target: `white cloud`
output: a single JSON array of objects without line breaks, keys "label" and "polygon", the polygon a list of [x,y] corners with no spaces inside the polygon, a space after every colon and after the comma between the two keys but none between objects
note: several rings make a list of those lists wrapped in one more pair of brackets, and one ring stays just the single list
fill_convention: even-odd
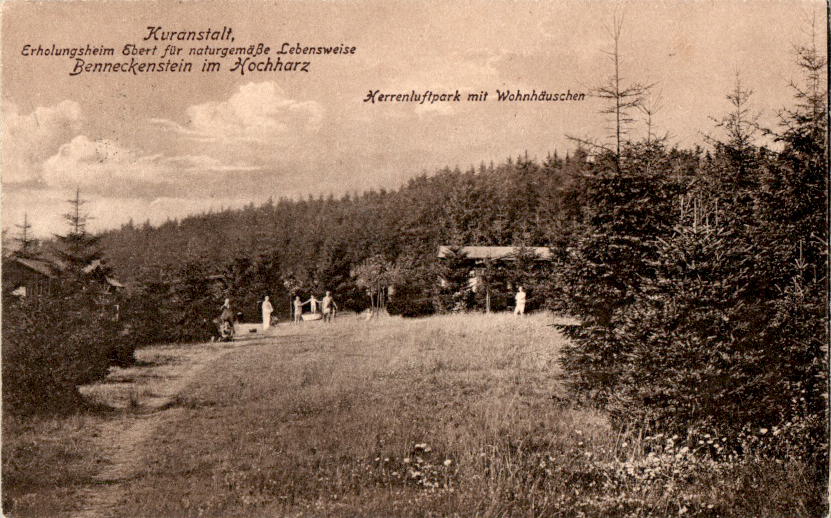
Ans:
[{"label": "white cloud", "polygon": [[[4,106],[6,129],[3,139],[3,157],[2,180],[7,189],[16,185],[38,185],[40,189],[76,187],[103,194],[128,192],[133,188],[142,196],[159,195],[159,186],[208,179],[214,181],[226,173],[260,171],[260,167],[232,160],[223,160],[203,154],[185,154],[177,156],[150,153],[129,147],[111,139],[94,139],[82,133],[84,118],[80,104],[67,100],[52,106],[38,108],[27,114],[21,114],[16,105],[7,102]],[[233,102],[242,107],[253,94],[247,92],[241,99]],[[256,120],[256,116],[248,113],[248,120]],[[235,112],[246,113],[241,107]],[[289,106],[295,112],[301,108]]]},{"label": "white cloud", "polygon": [[77,186],[101,193],[130,192],[128,188],[142,192],[153,192],[154,188],[180,181],[196,181],[228,172],[257,171],[259,167],[242,164],[226,164],[215,158],[203,155],[185,155],[169,157],[160,154],[146,155],[120,145],[114,141],[105,139],[92,140],[84,135],[80,135],[60,147],[57,153],[43,162],[43,178],[48,185],[56,187],[70,187]]},{"label": "white cloud", "polygon": [[81,126],[83,118],[80,105],[74,101],[66,100],[53,106],[39,107],[28,114],[20,114],[15,104],[4,104],[5,133],[3,139],[3,157],[2,180],[4,184],[36,182],[41,180],[43,160],[55,153],[61,145],[77,133]]},{"label": "white cloud", "polygon": [[47,184],[55,186],[69,186],[78,185],[82,186],[108,184],[114,181],[127,180],[137,175],[146,181],[155,182],[159,180],[156,169],[153,165],[153,157],[141,157],[112,141],[104,139],[92,140],[84,135],[79,135],[61,146],[57,153],[43,162],[43,177]]},{"label": "white cloud", "polygon": [[170,129],[195,140],[214,141],[239,141],[255,143],[278,142],[291,138],[295,132],[315,132],[319,129],[323,119],[323,108],[319,103],[312,101],[299,101],[288,98],[284,91],[272,81],[242,85],[227,101],[211,102],[190,106],[186,111],[188,122],[184,125],[165,119],[153,119],[152,122],[162,127]]}]

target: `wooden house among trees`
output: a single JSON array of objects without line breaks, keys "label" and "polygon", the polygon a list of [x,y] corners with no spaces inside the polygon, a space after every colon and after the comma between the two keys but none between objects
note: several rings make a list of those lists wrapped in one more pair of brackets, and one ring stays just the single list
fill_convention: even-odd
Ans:
[{"label": "wooden house among trees", "polygon": [[519,255],[525,253],[534,255],[536,260],[541,261],[551,261],[551,249],[547,247],[525,247],[503,246],[463,246],[459,247],[445,246],[440,246],[438,252],[438,258],[447,258],[453,253],[462,253],[472,266],[482,264],[487,260],[505,262],[516,261]]},{"label": "wooden house among trees", "polygon": [[440,271],[440,282],[442,289],[453,299],[452,306],[456,308],[468,308],[475,303],[489,312],[492,307],[494,294],[501,300],[497,303],[497,308],[510,304],[511,292],[519,286],[525,286],[533,291],[540,269],[552,261],[552,251],[547,247],[505,246],[439,246],[437,257],[443,262]]},{"label": "wooden house among trees", "polygon": [[[2,275],[3,291],[17,296],[32,297],[48,296],[53,294],[62,281],[61,276],[66,268],[64,264],[56,259],[41,257],[36,258],[12,256],[3,260]],[[106,269],[100,260],[96,260],[83,268],[83,272],[102,286],[104,293],[113,293],[125,287],[121,282],[108,274]]]},{"label": "wooden house among trees", "polygon": [[50,295],[58,283],[58,274],[50,262],[38,259],[11,257],[3,260],[2,272],[3,292],[20,296],[33,297]]}]

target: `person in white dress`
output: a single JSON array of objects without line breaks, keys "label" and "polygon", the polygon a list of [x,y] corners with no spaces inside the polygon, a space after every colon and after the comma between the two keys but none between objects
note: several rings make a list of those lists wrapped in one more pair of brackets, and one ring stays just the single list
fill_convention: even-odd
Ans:
[{"label": "person in white dress", "polygon": [[262,326],[264,331],[269,329],[271,325],[271,316],[273,311],[273,307],[270,301],[268,296],[265,296],[264,300],[262,304]]},{"label": "person in white dress", "polygon": [[525,310],[526,298],[526,294],[523,288],[519,287],[517,292],[515,296],[515,301],[516,303],[514,313],[516,315],[520,315],[520,316],[524,315]]}]

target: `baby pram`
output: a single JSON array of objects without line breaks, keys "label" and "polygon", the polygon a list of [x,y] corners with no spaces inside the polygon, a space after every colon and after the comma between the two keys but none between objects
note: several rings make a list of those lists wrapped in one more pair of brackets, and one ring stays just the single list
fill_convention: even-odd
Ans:
[{"label": "baby pram", "polygon": [[219,337],[219,341],[233,341],[235,334],[235,322],[236,318],[230,308],[224,308],[222,313],[219,318],[215,319],[217,326]]},{"label": "baby pram", "polygon": [[226,320],[221,320],[218,325],[219,341],[229,342],[234,340],[235,332],[233,323]]}]

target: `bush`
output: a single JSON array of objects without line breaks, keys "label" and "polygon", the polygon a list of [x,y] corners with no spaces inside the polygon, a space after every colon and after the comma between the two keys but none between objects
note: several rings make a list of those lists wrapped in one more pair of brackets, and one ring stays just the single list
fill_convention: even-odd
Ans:
[{"label": "bush", "polygon": [[178,337],[179,333],[175,327],[174,322],[177,318],[173,291],[169,285],[162,283],[149,283],[144,286],[131,292],[122,298],[122,314],[125,338],[138,347],[174,341]]},{"label": "bush", "polygon": [[113,360],[125,361],[133,352],[122,340],[119,334],[119,325],[95,309],[91,309],[80,296],[58,299],[40,299],[33,301],[5,301],[2,325],[3,339],[2,364],[3,386],[2,394],[4,411],[14,413],[32,413],[71,409],[82,403],[77,386],[99,380],[106,376]]}]

